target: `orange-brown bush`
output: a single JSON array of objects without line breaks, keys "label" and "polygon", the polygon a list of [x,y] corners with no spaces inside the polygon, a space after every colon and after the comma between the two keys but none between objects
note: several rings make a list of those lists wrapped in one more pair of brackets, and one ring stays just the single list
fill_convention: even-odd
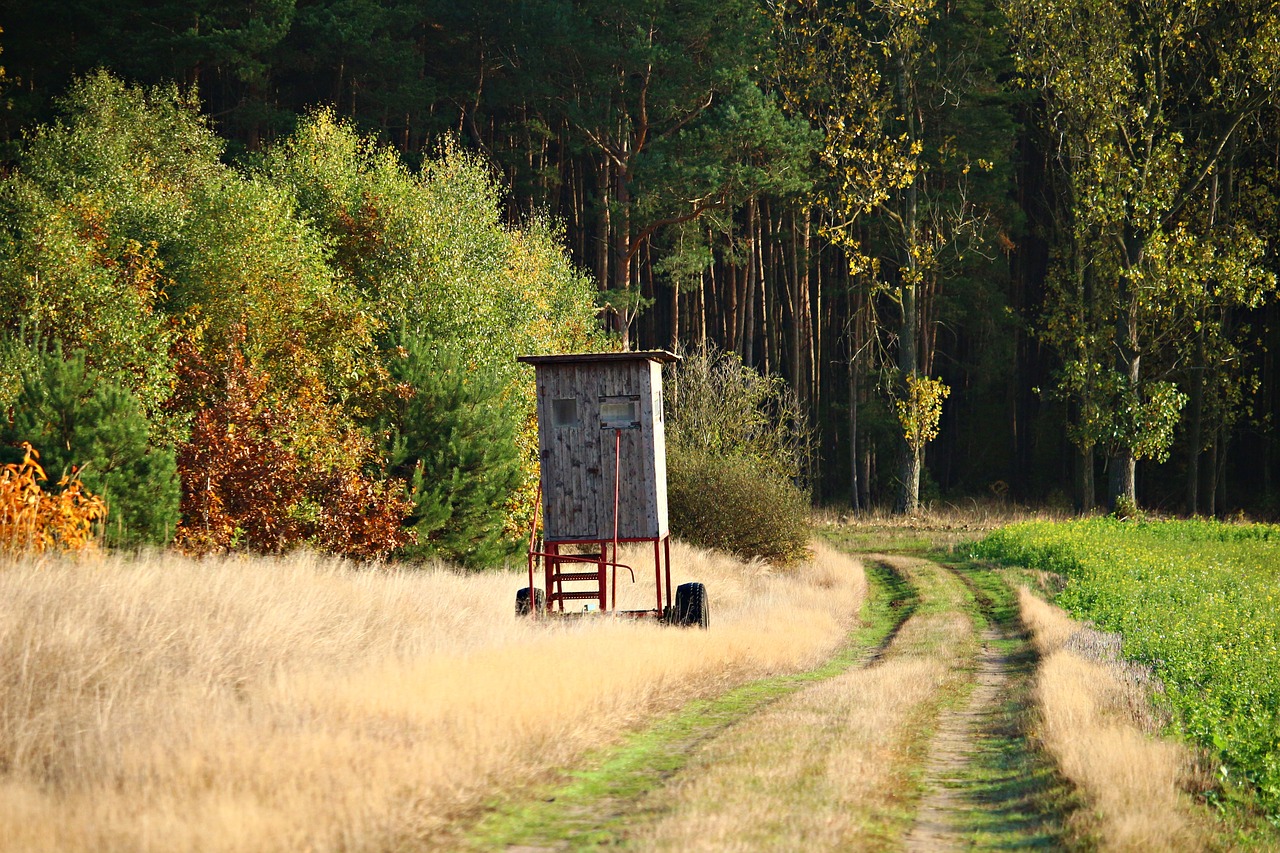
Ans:
[{"label": "orange-brown bush", "polygon": [[94,544],[93,526],[106,517],[106,507],[102,500],[84,489],[74,472],[63,477],[55,494],[45,491],[39,483],[48,479],[38,462],[39,454],[30,444],[24,443],[24,458],[21,463],[5,465],[0,471],[0,552],[11,554],[52,550],[79,551]]},{"label": "orange-brown bush", "polygon": [[[195,412],[189,439],[179,447],[177,462],[182,484],[181,521],[176,542],[187,553],[204,554],[244,547],[260,553],[278,553],[306,543],[357,560],[384,557],[410,540],[412,534],[401,525],[411,506],[399,481],[375,482],[349,463],[344,467],[326,463],[321,458],[306,458],[279,438],[298,435],[300,419],[295,413],[271,406],[267,398],[268,376],[251,369],[234,346],[228,353],[225,366],[210,365],[189,349],[179,367],[180,389],[221,387],[211,403]],[[368,441],[352,431],[338,438],[320,435],[318,441],[341,443],[349,459],[360,460],[369,454]]]}]

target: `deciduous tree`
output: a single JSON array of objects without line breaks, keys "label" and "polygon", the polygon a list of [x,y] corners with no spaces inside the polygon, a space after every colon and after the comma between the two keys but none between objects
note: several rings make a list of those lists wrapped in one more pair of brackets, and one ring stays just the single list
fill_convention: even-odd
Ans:
[{"label": "deciduous tree", "polygon": [[1275,101],[1280,77],[1280,24],[1270,3],[1228,1],[1113,3],[1097,0],[1016,0],[1006,3],[1020,69],[1043,96],[1066,189],[1062,203],[1070,208],[1068,237],[1074,274],[1056,277],[1048,332],[1067,362],[1062,385],[1081,399],[1076,441],[1086,449],[1103,436],[1111,456],[1109,493],[1112,503],[1136,504],[1135,468],[1138,458],[1163,458],[1172,440],[1172,425],[1187,397],[1161,375],[1174,341],[1193,332],[1196,319],[1210,305],[1255,304],[1275,286],[1274,277],[1257,267],[1260,244],[1241,228],[1207,227],[1205,193],[1229,160],[1245,123]]}]

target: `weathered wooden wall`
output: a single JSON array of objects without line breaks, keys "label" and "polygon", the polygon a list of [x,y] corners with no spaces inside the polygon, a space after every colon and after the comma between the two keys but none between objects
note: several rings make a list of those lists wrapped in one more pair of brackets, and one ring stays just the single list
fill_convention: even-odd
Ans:
[{"label": "weathered wooden wall", "polygon": [[[608,360],[592,361],[583,357],[533,360],[537,370],[537,399],[543,494],[544,535],[547,541],[602,540],[614,537],[614,483],[618,479],[618,537],[624,539],[658,538],[668,534],[667,513],[665,438],[662,408],[661,362],[638,355],[623,359],[612,353]],[[601,397],[638,396],[640,428],[618,430],[601,427]],[[577,412],[572,424],[557,423],[556,401],[572,400]]]}]

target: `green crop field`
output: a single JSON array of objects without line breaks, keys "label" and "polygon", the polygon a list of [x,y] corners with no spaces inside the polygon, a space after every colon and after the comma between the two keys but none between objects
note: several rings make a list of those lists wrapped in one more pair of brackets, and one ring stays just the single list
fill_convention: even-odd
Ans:
[{"label": "green crop field", "polygon": [[1280,527],[1193,522],[1136,523],[1099,519],[1078,522],[1018,524],[993,533],[975,547],[975,557],[1047,570],[1061,574],[1067,582],[1055,600],[1075,615],[1122,634],[1124,656],[1152,666],[1164,683],[1177,726],[1185,736],[1212,750],[1224,765],[1221,772],[1227,790],[1256,791],[1259,803],[1271,816],[1280,813],[1280,593]]}]

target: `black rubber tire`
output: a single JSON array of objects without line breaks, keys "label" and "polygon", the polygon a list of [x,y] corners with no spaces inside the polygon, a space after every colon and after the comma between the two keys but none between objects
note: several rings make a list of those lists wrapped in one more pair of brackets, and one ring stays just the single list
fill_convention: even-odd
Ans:
[{"label": "black rubber tire", "polygon": [[705,588],[702,583],[693,582],[680,585],[676,590],[675,607],[675,623],[687,627],[696,626],[705,630],[709,628],[710,623],[709,604]]},{"label": "black rubber tire", "polygon": [[[526,588],[519,589],[516,595],[515,606],[515,613],[517,617],[523,617],[531,615],[530,600],[530,588]],[[534,599],[538,613],[541,614],[545,611],[545,594],[543,590],[539,589],[534,589]]]}]

